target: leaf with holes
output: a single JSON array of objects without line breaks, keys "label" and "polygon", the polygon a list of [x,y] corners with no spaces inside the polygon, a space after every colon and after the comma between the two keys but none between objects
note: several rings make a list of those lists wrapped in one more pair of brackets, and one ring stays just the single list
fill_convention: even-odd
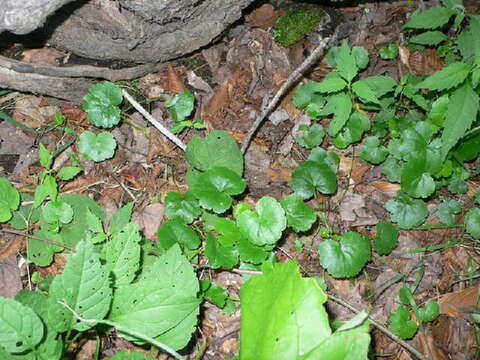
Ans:
[{"label": "leaf with holes", "polygon": [[[28,260],[34,263],[39,266],[47,266],[51,264],[53,260],[53,257],[56,252],[60,252],[64,250],[63,248],[59,247],[37,239],[27,238],[27,248]],[[63,238],[57,233],[52,232],[42,229],[34,233],[34,236],[42,238],[61,243],[63,243]]]},{"label": "leaf with holes", "polygon": [[[95,252],[93,245],[88,242],[81,242],[77,245],[75,254],[70,255],[64,270],[62,274],[55,277],[50,287],[49,300],[51,304],[56,304],[59,302],[64,302],[80,316],[86,319],[103,319],[110,309],[110,305],[112,298],[112,292],[110,284],[109,272],[106,267],[101,264],[98,253]],[[73,330],[84,331],[96,325],[94,323],[79,322],[70,310],[63,306],[60,308],[55,308],[53,316],[57,316],[63,318],[63,326],[55,330],[59,332]]]},{"label": "leaf with holes", "polygon": [[243,235],[251,242],[256,245],[260,246],[273,244],[281,238],[283,230],[286,228],[286,219],[285,212],[279,202],[272,197],[264,196],[256,203],[256,211],[247,210],[241,213],[238,217],[238,226]]},{"label": "leaf with holes", "polygon": [[370,241],[358,232],[348,232],[343,234],[339,242],[338,241],[331,239],[323,241],[320,245],[318,251],[320,258],[320,263],[333,277],[340,278],[352,277],[359,273],[360,271],[370,259],[371,255]]},{"label": "leaf with holes", "polygon": [[82,107],[87,114],[88,119],[96,126],[106,128],[110,128],[116,125],[120,120],[120,111],[119,106],[123,100],[123,96],[119,87],[110,82],[102,82],[90,87],[86,96],[84,97]]}]

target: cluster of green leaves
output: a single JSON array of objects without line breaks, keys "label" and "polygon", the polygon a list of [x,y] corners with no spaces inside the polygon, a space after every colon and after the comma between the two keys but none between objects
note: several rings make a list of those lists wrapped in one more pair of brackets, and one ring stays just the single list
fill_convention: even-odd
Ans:
[{"label": "cluster of green leaves", "polygon": [[[390,314],[389,322],[390,322],[389,328],[394,333],[403,339],[409,339],[413,337],[422,323],[434,321],[439,316],[440,312],[439,304],[435,301],[429,299],[422,308],[418,306],[415,301],[411,290],[407,287],[402,287],[399,292],[399,296],[402,303],[395,311]],[[411,319],[413,313],[415,313],[416,321]]]},{"label": "cluster of green leaves", "polygon": [[187,128],[201,129],[205,129],[205,125],[203,124],[202,120],[187,120],[193,112],[195,101],[194,95],[186,88],[183,93],[175,95],[164,104],[169,110],[170,114],[170,118],[174,120],[176,125],[170,131],[175,134],[181,132]]}]

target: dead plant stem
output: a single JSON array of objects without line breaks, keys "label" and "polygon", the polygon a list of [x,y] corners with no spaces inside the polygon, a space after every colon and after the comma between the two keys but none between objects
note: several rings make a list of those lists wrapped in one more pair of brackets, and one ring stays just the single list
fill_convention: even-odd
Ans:
[{"label": "dead plant stem", "polygon": [[25,237],[40,241],[56,246],[73,251],[74,252],[75,252],[75,248],[68,245],[64,244],[51,240],[41,237],[33,235],[31,235],[27,233],[15,230],[13,230],[1,228],[0,232],[8,233]]}]

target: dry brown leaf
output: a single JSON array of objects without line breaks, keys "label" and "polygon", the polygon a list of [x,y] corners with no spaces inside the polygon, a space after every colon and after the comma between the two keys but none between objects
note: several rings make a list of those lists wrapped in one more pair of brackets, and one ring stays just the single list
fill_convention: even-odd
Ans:
[{"label": "dry brown leaf", "polygon": [[3,259],[0,263],[0,296],[11,298],[15,297],[18,292],[22,289],[22,282],[20,272],[17,261],[16,255],[14,253],[8,257]]},{"label": "dry brown leaf", "polygon": [[59,65],[59,60],[67,55],[66,53],[50,47],[43,47],[45,48],[37,49],[25,50],[22,54],[22,61],[28,63],[32,63],[40,65],[48,65],[55,66]]},{"label": "dry brown leaf", "polygon": [[401,187],[400,184],[393,183],[382,181],[373,181],[369,183],[369,184],[373,186],[382,192],[395,192],[399,191]]},{"label": "dry brown leaf", "polygon": [[71,193],[73,192],[77,193],[81,193],[91,187],[100,184],[105,183],[101,176],[82,176],[68,182],[62,187],[61,192],[67,192]]},{"label": "dry brown leaf", "polygon": [[415,52],[411,53],[406,47],[399,46],[399,52],[401,63],[406,66],[409,71],[414,74],[417,75],[431,74],[443,68],[443,63],[440,57],[436,53],[435,49],[428,49],[425,54],[419,52]]},{"label": "dry brown leaf", "polygon": [[45,125],[48,119],[41,110],[41,98],[31,95],[27,95],[17,101],[14,109],[12,113],[12,118],[16,120],[25,125],[34,129],[38,129]]},{"label": "dry brown leaf", "polygon": [[430,354],[429,359],[434,360],[449,360],[449,355],[445,354],[443,350],[436,346],[436,342],[430,334],[425,335],[419,330],[417,339],[418,338],[420,345],[419,351],[424,354]]},{"label": "dry brown leaf", "polygon": [[274,27],[273,26],[280,15],[280,12],[276,12],[274,8],[271,4],[265,4],[260,7],[254,10],[247,18],[249,23],[253,25],[261,28],[265,30],[269,28]]},{"label": "dry brown leaf", "polygon": [[440,313],[448,315],[455,317],[460,317],[469,319],[469,311],[473,308],[479,306],[480,301],[479,297],[480,293],[480,286],[473,286],[460,291],[449,293],[442,296],[441,297],[438,302],[440,306]]},{"label": "dry brown leaf", "polygon": [[185,90],[185,86],[182,79],[180,77],[175,70],[171,64],[169,63],[167,66],[167,83],[166,90],[172,93],[180,94],[181,93]]},{"label": "dry brown leaf", "polygon": [[8,242],[6,244],[2,243],[0,245],[0,262],[13,255],[24,250],[25,248],[25,243],[23,240],[23,238],[19,236],[15,236]]},{"label": "dry brown leaf", "polygon": [[144,234],[146,238],[153,241],[156,240],[156,235],[158,228],[163,221],[164,211],[164,204],[160,203],[154,203],[145,207],[139,214],[134,217],[138,220],[140,225],[140,229],[143,230]]}]

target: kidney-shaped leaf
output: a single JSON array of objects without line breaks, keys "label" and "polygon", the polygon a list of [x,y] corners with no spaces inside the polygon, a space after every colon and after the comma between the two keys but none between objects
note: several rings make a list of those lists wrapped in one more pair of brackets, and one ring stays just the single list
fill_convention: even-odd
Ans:
[{"label": "kidney-shaped leaf", "polygon": [[94,85],[90,88],[87,94],[84,98],[82,108],[86,112],[89,119],[95,126],[109,128],[117,124],[120,119],[120,110],[118,106],[122,102],[123,98],[121,91],[116,85],[110,82],[105,82]]},{"label": "kidney-shaped leaf", "polygon": [[82,154],[86,157],[96,162],[99,162],[110,158],[114,155],[114,151],[116,147],[116,142],[113,136],[110,132],[103,132],[97,135],[90,131],[84,131],[80,136],[79,144],[79,148]]},{"label": "kidney-shaped leaf", "polygon": [[308,231],[316,220],[317,216],[315,212],[311,207],[304,203],[303,199],[299,196],[295,194],[291,194],[281,201],[281,204],[284,209],[286,213],[288,226],[293,228],[297,232],[304,231]]},{"label": "kidney-shaped leaf", "polygon": [[337,188],[337,181],[335,172],[332,169],[330,165],[325,162],[321,163],[315,161],[307,160],[295,169],[292,174],[291,186],[295,193],[304,199],[311,198],[317,190],[325,194],[331,194],[336,192]]}]

